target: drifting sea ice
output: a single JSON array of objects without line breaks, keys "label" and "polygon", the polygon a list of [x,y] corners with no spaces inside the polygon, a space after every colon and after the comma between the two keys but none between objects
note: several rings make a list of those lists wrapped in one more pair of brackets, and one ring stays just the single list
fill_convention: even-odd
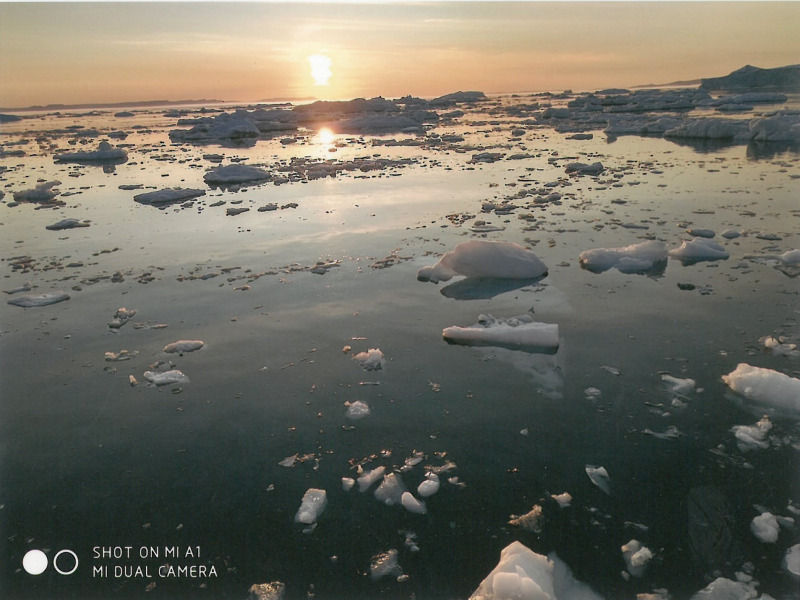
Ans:
[{"label": "drifting sea ice", "polygon": [[530,314],[526,314],[505,319],[498,319],[491,315],[480,315],[477,324],[469,327],[452,326],[444,329],[442,333],[444,339],[450,343],[473,345],[495,345],[520,349],[542,349],[556,351],[559,345],[558,325],[535,322]]},{"label": "drifting sea ice", "polygon": [[694,390],[696,384],[695,380],[688,378],[683,379],[672,376],[668,374],[662,374],[662,380],[666,386],[668,391],[672,394],[683,396],[687,395]]},{"label": "drifting sea ice", "polygon": [[364,401],[356,401],[351,403],[349,402],[345,403],[347,407],[346,417],[352,420],[358,420],[370,415],[370,408]]},{"label": "drifting sea ice", "polygon": [[585,470],[591,481],[604,492],[609,495],[611,494],[610,483],[610,478],[605,468],[601,466],[597,467],[586,465]]},{"label": "drifting sea ice", "polygon": [[[738,582],[722,577],[718,577],[704,588],[692,596],[690,600],[749,600],[757,598],[758,594],[753,584],[745,582]],[[767,600],[770,596],[764,595],[761,600]]]},{"label": "drifting sea ice", "polygon": [[50,225],[45,226],[45,229],[50,230],[62,230],[76,228],[82,228],[91,226],[89,223],[75,218],[67,218],[56,222]]},{"label": "drifting sea ice", "polygon": [[353,359],[361,365],[366,371],[381,370],[383,367],[384,354],[378,349],[368,349],[368,352],[361,352],[353,356]]},{"label": "drifting sea ice", "polygon": [[706,238],[694,238],[688,241],[683,241],[680,247],[669,251],[669,256],[679,260],[685,265],[703,261],[723,260],[729,258],[729,253],[718,243]]},{"label": "drifting sea ice", "polygon": [[41,307],[71,299],[68,293],[62,292],[50,292],[38,295],[25,295],[17,297],[7,301],[8,304],[25,308],[34,307]]},{"label": "drifting sea ice", "polygon": [[655,273],[664,268],[668,257],[666,244],[659,241],[651,240],[642,243],[616,248],[600,248],[584,251],[579,256],[579,261],[582,268],[597,273],[603,272],[610,269],[615,268],[624,273]]},{"label": "drifting sea ice", "polygon": [[411,492],[405,491],[401,497],[401,503],[404,508],[410,512],[417,514],[423,514],[427,513],[427,509],[425,503],[415,498]]},{"label": "drifting sea ice", "polygon": [[765,512],[755,517],[754,517],[750,524],[750,530],[757,539],[763,543],[776,543],[779,533],[779,526],[776,518],[771,512]]},{"label": "drifting sea ice", "polygon": [[87,162],[95,162],[99,163],[106,162],[123,162],[127,160],[127,153],[124,149],[118,148],[114,148],[108,141],[101,141],[96,151],[83,151],[59,154],[54,157],[55,162],[65,163],[66,162],[74,162],[78,163]]},{"label": "drifting sea ice", "polygon": [[786,550],[782,563],[782,567],[796,579],[800,579],[800,544],[796,544]]},{"label": "drifting sea ice", "polygon": [[722,376],[722,380],[733,391],[756,403],[791,412],[800,415],[800,380],[770,369],[755,367],[741,362],[732,373]]},{"label": "drifting sea ice", "polygon": [[374,493],[375,498],[379,500],[388,506],[400,504],[403,496],[407,491],[401,479],[397,474],[392,472],[385,475],[383,480]]},{"label": "drifting sea ice", "polygon": [[558,504],[560,508],[566,508],[571,506],[572,498],[571,494],[564,492],[560,494],[551,494],[551,498]]},{"label": "drifting sea ice", "polygon": [[628,573],[633,576],[639,578],[643,576],[648,563],[653,557],[652,552],[638,540],[633,539],[621,547],[621,549]]},{"label": "drifting sea ice", "polygon": [[195,351],[200,349],[205,345],[203,341],[199,340],[178,340],[178,341],[165,345],[162,351],[166,353],[177,353],[181,354]]},{"label": "drifting sea ice", "polygon": [[37,184],[35,188],[14,192],[13,196],[15,201],[36,202],[42,202],[47,203],[54,199],[60,192],[55,188],[62,183],[57,180]]},{"label": "drifting sea ice", "polygon": [[140,194],[134,196],[134,201],[138,203],[149,205],[165,205],[186,200],[205,195],[205,190],[186,188],[169,188]]},{"label": "drifting sea ice", "polygon": [[386,469],[384,466],[380,466],[370,471],[365,471],[359,476],[357,480],[360,492],[364,492],[374,483],[382,478]]},{"label": "drifting sea ice", "polygon": [[521,600],[601,600],[603,599],[585,584],[574,579],[569,567],[553,553],[546,557],[531,550],[520,542],[513,542],[502,550],[499,562],[470,597],[470,600],[506,600],[510,599]]},{"label": "drifting sea ice", "polygon": [[535,254],[515,243],[477,240],[459,243],[453,250],[444,254],[435,265],[420,268],[417,273],[418,280],[435,282],[447,281],[458,274],[470,278],[533,279],[547,275],[547,267]]},{"label": "drifting sea ice", "polygon": [[179,370],[174,369],[169,371],[161,372],[148,371],[144,372],[143,377],[149,382],[157,386],[169,385],[171,384],[188,382],[188,377],[186,376]]},{"label": "drifting sea ice", "polygon": [[772,428],[772,424],[769,417],[765,416],[752,426],[744,425],[739,425],[733,426],[731,430],[734,434],[736,438],[738,448],[743,452],[759,449],[765,449],[769,447],[769,442],[764,440],[766,436]]},{"label": "drifting sea ice", "polygon": [[207,184],[230,184],[270,179],[271,175],[266,171],[256,167],[240,164],[231,164],[210,170],[202,177]]},{"label": "drifting sea ice", "polygon": [[386,576],[402,577],[402,569],[399,564],[398,559],[399,552],[395,549],[391,549],[383,553],[373,556],[370,561],[370,577],[374,582]]},{"label": "drifting sea ice", "polygon": [[295,522],[301,523],[309,525],[315,523],[327,505],[327,496],[325,490],[310,488],[305,493],[301,501],[301,505],[294,518]]},{"label": "drifting sea ice", "polygon": [[427,473],[424,481],[420,483],[417,489],[418,495],[424,498],[428,497],[436,493],[440,487],[439,477],[434,473]]}]

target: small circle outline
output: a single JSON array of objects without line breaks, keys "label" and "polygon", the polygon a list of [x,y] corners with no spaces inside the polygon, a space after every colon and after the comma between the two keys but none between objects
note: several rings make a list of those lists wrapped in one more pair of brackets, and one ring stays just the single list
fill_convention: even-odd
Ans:
[{"label": "small circle outline", "polygon": [[[79,560],[76,553],[69,549],[63,549],[58,552],[54,556],[52,561],[53,567],[59,574],[64,575],[70,575],[74,573],[77,569],[79,564]],[[57,562],[59,556],[66,553],[71,554],[75,560],[75,564],[71,571],[63,571],[58,567]]]}]

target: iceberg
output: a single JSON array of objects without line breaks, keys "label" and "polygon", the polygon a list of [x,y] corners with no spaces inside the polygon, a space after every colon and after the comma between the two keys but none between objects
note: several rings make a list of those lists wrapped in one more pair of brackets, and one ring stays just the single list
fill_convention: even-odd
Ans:
[{"label": "iceberg", "polygon": [[764,439],[772,428],[772,424],[769,417],[765,416],[752,426],[742,425],[733,426],[731,430],[734,434],[737,441],[737,445],[741,452],[745,452],[750,450],[765,449],[769,447],[769,442]]},{"label": "iceberg", "polygon": [[65,292],[51,292],[37,295],[25,295],[17,297],[7,301],[7,304],[26,308],[35,307],[39,307],[57,303],[64,301],[69,300],[70,296]]},{"label": "iceberg", "polygon": [[345,403],[347,407],[346,416],[348,419],[357,420],[364,418],[370,414],[370,407],[364,401],[356,401],[351,403],[349,402]]},{"label": "iceberg", "polygon": [[393,576],[398,578],[402,576],[402,569],[399,564],[398,559],[399,552],[395,549],[391,549],[383,553],[373,556],[370,561],[370,577],[374,582],[386,576]]},{"label": "iceberg", "polygon": [[722,380],[733,391],[756,403],[800,415],[800,380],[771,369],[756,367],[741,362],[732,373],[722,376]]},{"label": "iceberg", "polygon": [[687,241],[683,241],[680,247],[669,251],[669,256],[679,260],[682,264],[687,265],[703,261],[725,260],[729,257],[729,253],[718,243],[706,238],[697,237]]},{"label": "iceberg", "polygon": [[370,471],[365,471],[358,477],[357,482],[359,486],[359,491],[364,492],[374,483],[382,478],[386,469],[384,466],[380,466]]},{"label": "iceberg", "polygon": [[383,478],[383,480],[374,493],[375,498],[379,500],[388,506],[400,504],[403,496],[406,490],[401,478],[395,473],[388,473]]},{"label": "iceberg", "polygon": [[128,160],[127,153],[124,149],[112,147],[108,141],[103,141],[99,143],[97,150],[76,152],[59,154],[54,157],[55,162],[62,163],[72,162],[75,163],[122,163]]},{"label": "iceberg", "polygon": [[776,543],[779,533],[779,526],[776,518],[771,512],[765,512],[753,518],[750,524],[750,529],[754,536],[762,543]]},{"label": "iceberg", "polygon": [[643,576],[648,563],[653,557],[652,552],[638,540],[633,539],[621,547],[621,549],[628,573],[633,576],[639,578]]},{"label": "iceberg", "polygon": [[435,282],[447,281],[458,274],[469,278],[533,279],[547,275],[547,266],[532,252],[515,243],[477,240],[459,243],[452,251],[448,252],[434,265],[420,268],[417,274],[418,280]]},{"label": "iceberg", "polygon": [[603,599],[585,584],[575,579],[568,566],[553,553],[547,556],[536,553],[523,544],[515,541],[503,549],[498,564],[480,584],[469,600],[601,600]]},{"label": "iceberg", "polygon": [[579,256],[580,267],[595,273],[603,272],[612,268],[616,268],[623,273],[656,274],[663,272],[668,258],[667,247],[663,242],[652,240],[617,248],[601,248],[584,251]]},{"label": "iceberg", "polygon": [[205,195],[205,190],[186,188],[166,188],[168,189],[158,190],[141,194],[134,196],[134,201],[142,204],[162,206],[191,199]]},{"label": "iceberg", "polygon": [[419,484],[417,491],[418,495],[424,498],[428,497],[436,493],[440,487],[440,481],[438,476],[434,473],[428,473],[425,480]]},{"label": "iceberg", "polygon": [[530,314],[526,314],[506,319],[498,319],[490,315],[480,315],[477,324],[469,327],[452,326],[444,329],[442,335],[446,341],[457,344],[499,346],[514,349],[556,351],[559,345],[558,325],[535,322]]},{"label": "iceberg", "polygon": [[787,549],[782,562],[782,567],[796,580],[800,579],[800,544],[796,544]]},{"label": "iceberg", "polygon": [[295,522],[301,523],[309,525],[315,523],[325,508],[327,503],[327,496],[325,490],[310,488],[305,493],[301,501],[301,505],[294,518]]},{"label": "iceberg", "polygon": [[255,181],[261,181],[271,179],[271,174],[264,170],[253,166],[238,164],[231,164],[224,166],[218,167],[207,172],[202,179],[208,184],[225,185]]}]

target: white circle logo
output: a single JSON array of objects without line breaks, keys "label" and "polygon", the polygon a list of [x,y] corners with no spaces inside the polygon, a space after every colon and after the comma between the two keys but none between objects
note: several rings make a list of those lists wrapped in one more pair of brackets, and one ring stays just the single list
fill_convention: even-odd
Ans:
[{"label": "white circle logo", "polygon": [[[53,567],[59,574],[64,575],[70,575],[76,571],[78,567],[78,558],[76,554],[71,550],[67,549],[63,549],[58,552],[54,557],[53,562]],[[74,564],[70,570],[62,570],[57,563],[57,562],[62,554],[68,554],[72,556],[74,560]]]},{"label": "white circle logo", "polygon": [[40,550],[29,550],[24,556],[22,561],[24,570],[31,575],[38,575],[44,572],[48,565],[48,559],[45,553]]}]

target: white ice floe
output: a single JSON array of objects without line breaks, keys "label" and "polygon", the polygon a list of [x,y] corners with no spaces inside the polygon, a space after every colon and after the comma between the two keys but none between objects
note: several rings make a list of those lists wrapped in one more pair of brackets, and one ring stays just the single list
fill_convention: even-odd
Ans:
[{"label": "white ice floe", "polygon": [[703,228],[689,228],[685,230],[687,234],[695,237],[710,238],[714,238],[716,234],[713,229]]},{"label": "white ice floe", "polygon": [[400,504],[403,495],[406,491],[406,488],[398,474],[392,472],[384,475],[383,480],[374,493],[374,497],[388,506]]},{"label": "white ice floe", "polygon": [[502,550],[499,562],[470,597],[470,600],[600,600],[603,599],[585,584],[574,579],[569,567],[553,553],[546,557],[531,550],[520,542],[513,542]]},{"label": "white ice floe", "polygon": [[353,478],[347,477],[342,477],[341,479],[343,492],[344,491],[348,491],[353,488],[355,484],[355,480]]},{"label": "white ice floe", "polygon": [[725,140],[746,139],[749,135],[748,121],[736,119],[706,118],[690,119],[678,126],[664,132],[664,138],[712,139]]},{"label": "white ice floe", "polygon": [[62,182],[55,180],[53,181],[38,183],[34,189],[28,189],[13,193],[14,200],[20,202],[39,202],[46,203],[52,201],[60,192],[56,189]]},{"label": "white ice floe", "polygon": [[310,488],[305,493],[301,501],[301,505],[294,518],[295,522],[306,524],[311,524],[315,523],[327,505],[327,496],[326,491],[322,489]]},{"label": "white ice floe", "polygon": [[380,466],[370,471],[365,471],[359,476],[357,480],[360,492],[364,492],[374,483],[382,478],[387,467]]},{"label": "white ice floe", "polygon": [[369,405],[362,401],[356,401],[354,402],[346,402],[347,409],[346,412],[346,418],[353,420],[359,420],[369,415],[371,411]]},{"label": "white ice floe", "polygon": [[371,348],[366,352],[361,352],[353,356],[353,359],[357,362],[367,371],[380,370],[383,368],[384,356],[380,349]]},{"label": "white ice floe", "polygon": [[759,404],[782,410],[787,410],[795,414],[800,414],[800,380],[771,369],[756,367],[741,362],[732,373],[722,376],[723,382],[727,384],[730,389],[742,395],[749,400]]},{"label": "white ice floe", "polygon": [[749,140],[760,142],[795,142],[800,141],[800,115],[796,111],[792,112],[785,111],[774,116],[752,120],[749,125]]},{"label": "white ice floe", "polygon": [[401,503],[404,508],[410,512],[417,514],[423,514],[427,513],[427,509],[425,503],[415,498],[411,492],[405,491],[401,497]]},{"label": "white ice floe", "polygon": [[[172,141],[185,142],[232,141],[251,139],[256,139],[260,136],[261,132],[254,115],[244,110],[233,113],[222,113],[215,117],[206,117],[192,121],[197,124],[189,130],[177,129],[169,132],[169,136]],[[178,124],[189,124],[183,121]]]},{"label": "white ice floe", "polygon": [[621,549],[628,573],[633,576],[638,578],[643,576],[647,566],[653,556],[651,551],[639,541],[635,539],[631,539],[628,543],[622,546]]},{"label": "white ice floe", "polygon": [[776,543],[779,533],[779,525],[775,515],[769,512],[765,512],[753,518],[750,524],[750,530],[757,539],[763,543]]},{"label": "white ice floe", "polygon": [[96,162],[100,163],[105,162],[123,162],[127,160],[127,152],[121,148],[116,148],[106,141],[101,141],[96,151],[83,151],[59,154],[54,157],[55,161],[60,163],[71,162],[81,163],[86,162]]},{"label": "white ice floe", "polygon": [[271,178],[270,173],[261,168],[237,163],[215,168],[205,173],[203,179],[208,184],[222,185],[266,180]]},{"label": "white ice floe", "polygon": [[191,199],[205,195],[205,190],[186,188],[170,188],[139,194],[134,196],[134,201],[142,204],[153,205],[165,205]]},{"label": "white ice floe", "polygon": [[65,301],[70,299],[70,295],[65,292],[50,292],[37,295],[25,295],[17,297],[7,301],[8,304],[16,306],[28,308],[31,307],[40,307]]},{"label": "white ice floe", "polygon": [[420,268],[417,274],[418,280],[435,282],[446,281],[457,275],[474,278],[532,279],[547,275],[547,266],[534,254],[516,243],[478,240],[459,243],[452,251],[448,252],[434,265]]},{"label": "white ice floe", "polygon": [[605,493],[611,495],[610,478],[606,469],[603,466],[597,467],[588,464],[585,468],[586,473],[592,482]]},{"label": "white ice floe", "polygon": [[[758,593],[752,582],[746,582],[734,581],[723,577],[719,577],[691,597],[690,600],[751,600],[758,597]],[[770,596],[764,596],[761,600],[765,600]]]},{"label": "white ice floe", "polygon": [[733,426],[731,430],[734,434],[737,441],[738,448],[743,452],[751,450],[764,449],[768,448],[770,444],[765,439],[772,428],[772,424],[769,417],[765,416],[753,425],[739,425]]},{"label": "white ice floe", "polygon": [[791,356],[793,357],[800,356],[800,351],[797,350],[797,345],[793,343],[784,342],[781,338],[777,338],[773,336],[766,336],[758,341],[763,343],[765,348],[773,354],[778,355]]},{"label": "white ice floe", "polygon": [[148,371],[144,372],[143,377],[149,382],[156,386],[160,386],[188,382],[188,377],[183,374],[180,370],[174,369],[163,372]]},{"label": "white ice floe", "polygon": [[556,350],[559,345],[558,325],[535,322],[530,314],[524,314],[519,316],[505,319],[498,319],[491,315],[479,315],[477,324],[468,327],[452,326],[444,329],[442,333],[444,339],[453,343],[471,345],[495,345],[523,349],[543,349]]},{"label": "white ice floe", "polygon": [[398,578],[402,576],[402,569],[399,564],[398,560],[399,552],[395,549],[391,549],[387,551],[374,556],[370,559],[370,577],[374,582],[384,577],[389,576]]},{"label": "white ice floe", "polygon": [[572,501],[572,496],[568,492],[564,492],[560,494],[551,494],[551,498],[558,504],[560,508],[566,508],[570,506]]},{"label": "white ice floe", "polygon": [[418,495],[424,498],[431,496],[440,490],[440,481],[438,476],[434,473],[427,473],[424,481],[420,483],[417,489]]},{"label": "white ice floe", "polygon": [[88,227],[91,225],[87,222],[74,218],[66,218],[45,227],[48,230],[62,230],[76,228],[81,228]]},{"label": "white ice floe", "polygon": [[651,240],[645,242],[617,248],[600,248],[584,251],[579,256],[579,261],[582,268],[598,273],[615,268],[624,273],[645,273],[657,271],[661,267],[665,266],[667,259],[667,247],[663,242]]},{"label": "white ice floe", "polygon": [[179,340],[163,347],[162,351],[166,353],[177,353],[181,354],[196,351],[203,347],[206,344],[200,340]]},{"label": "white ice floe", "polygon": [[723,260],[728,258],[729,254],[722,245],[709,239],[703,238],[694,238],[691,240],[683,241],[680,247],[669,250],[669,256],[679,260],[685,264],[693,263],[703,261]]},{"label": "white ice floe", "polygon": [[696,384],[695,380],[688,378],[679,378],[666,374],[662,374],[661,378],[669,393],[682,396],[685,396],[692,392],[695,388]]},{"label": "white ice floe", "polygon": [[796,544],[787,549],[782,562],[782,566],[795,580],[800,579],[800,544]]}]

